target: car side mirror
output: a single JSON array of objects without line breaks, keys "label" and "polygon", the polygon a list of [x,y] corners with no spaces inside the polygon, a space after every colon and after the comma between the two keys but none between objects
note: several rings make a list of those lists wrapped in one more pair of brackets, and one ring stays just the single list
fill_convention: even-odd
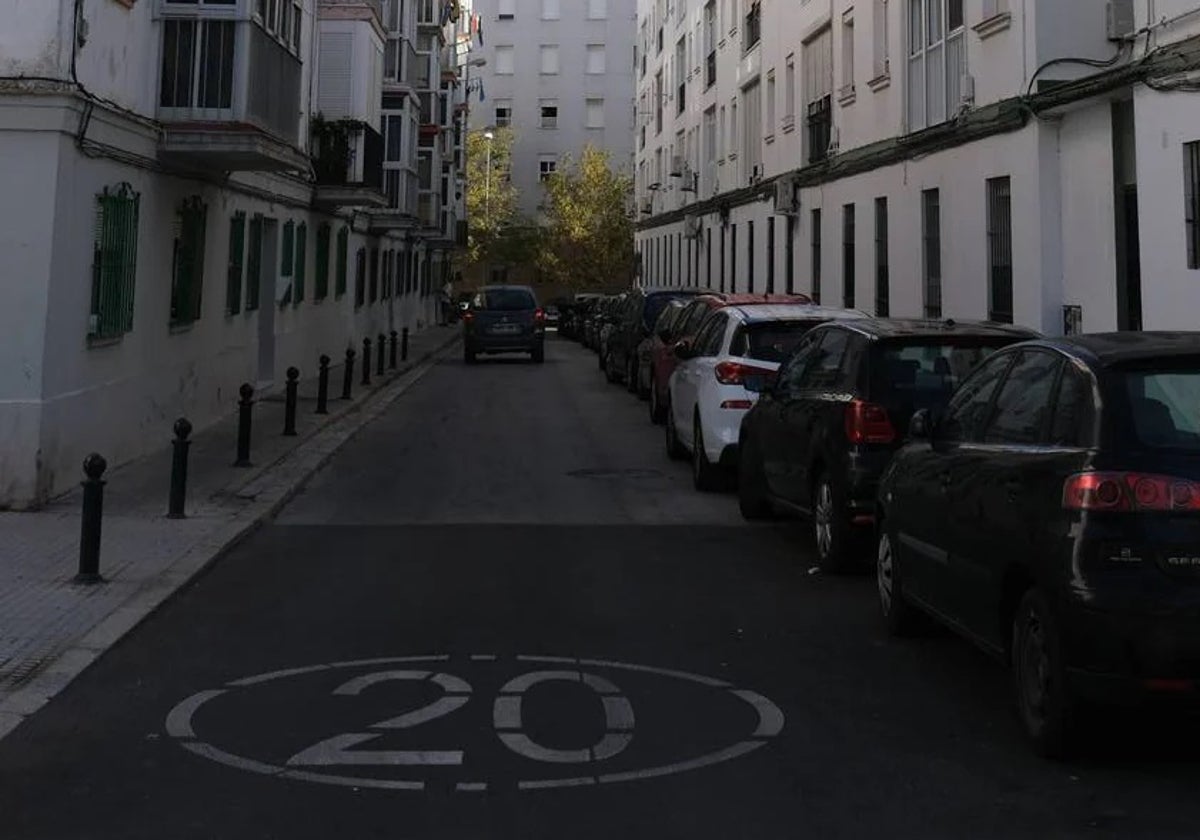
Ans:
[{"label": "car side mirror", "polygon": [[694,351],[689,341],[678,341],[673,347],[673,352],[676,357],[681,360],[691,359],[694,355]]}]

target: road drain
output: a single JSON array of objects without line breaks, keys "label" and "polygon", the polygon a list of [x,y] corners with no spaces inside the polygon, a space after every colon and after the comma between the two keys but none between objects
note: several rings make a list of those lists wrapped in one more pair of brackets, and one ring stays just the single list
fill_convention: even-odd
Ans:
[{"label": "road drain", "polygon": [[662,473],[658,470],[648,469],[632,468],[628,469],[582,469],[570,471],[566,475],[576,478],[607,480],[618,479],[645,479],[661,477]]}]

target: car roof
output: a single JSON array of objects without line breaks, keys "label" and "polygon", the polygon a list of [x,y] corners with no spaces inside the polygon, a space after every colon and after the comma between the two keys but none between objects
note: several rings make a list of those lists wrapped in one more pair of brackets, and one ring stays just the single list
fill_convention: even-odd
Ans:
[{"label": "car roof", "polygon": [[971,336],[1005,338],[1017,340],[1027,340],[1042,337],[1038,332],[1024,327],[985,321],[945,319],[865,318],[848,325],[852,329],[874,339],[913,338],[927,338],[953,336]]},{"label": "car roof", "polygon": [[743,322],[749,324],[772,321],[829,320],[855,320],[868,318],[867,314],[857,310],[808,304],[755,303],[726,306],[722,311],[728,312]]},{"label": "car roof", "polygon": [[707,293],[709,290],[696,287],[656,286],[643,286],[637,287],[634,291],[639,292],[648,296],[652,295],[669,293],[684,296],[698,295]]},{"label": "car roof", "polygon": [[533,293],[532,287],[526,285],[506,284],[498,284],[494,285],[485,285],[478,290],[481,292],[514,290],[525,291]]},{"label": "car roof", "polygon": [[1177,331],[1151,331],[1147,332],[1109,332],[1040,339],[1028,343],[1035,345],[1054,347],[1079,356],[1089,356],[1101,366],[1110,366],[1128,362],[1175,356],[1200,356],[1200,333]]}]

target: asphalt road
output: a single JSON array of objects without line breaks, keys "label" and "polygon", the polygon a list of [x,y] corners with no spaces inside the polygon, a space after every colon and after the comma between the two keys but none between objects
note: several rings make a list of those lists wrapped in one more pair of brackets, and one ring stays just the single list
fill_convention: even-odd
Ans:
[{"label": "asphalt road", "polygon": [[894,644],[882,634],[870,577],[811,575],[808,543],[796,525],[745,526],[731,497],[692,492],[687,467],[666,461],[659,429],[648,425],[644,404],[602,381],[593,356],[570,343],[552,341],[545,365],[499,361],[466,368],[455,354],[441,360],[379,421],[361,433],[283,514],[161,609],[0,746],[0,838],[440,838],[862,838],[1195,837],[1200,835],[1200,727],[1189,721],[1136,712],[1114,713],[1090,755],[1072,764],[1047,763],[1030,756],[1010,710],[1005,672],[946,633]]}]

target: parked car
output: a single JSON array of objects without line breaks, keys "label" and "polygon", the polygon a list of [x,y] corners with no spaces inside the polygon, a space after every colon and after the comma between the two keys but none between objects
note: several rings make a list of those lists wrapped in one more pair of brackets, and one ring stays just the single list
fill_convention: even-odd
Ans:
[{"label": "parked car", "polygon": [[548,304],[544,309],[544,321],[546,328],[552,328],[557,330],[560,320],[560,310],[558,306],[553,304]]},{"label": "parked car", "polygon": [[636,387],[638,363],[636,351],[643,339],[649,335],[662,310],[670,300],[689,298],[705,293],[703,289],[670,287],[642,287],[630,292],[618,310],[612,336],[604,349],[605,367],[612,382],[623,381]]},{"label": "parked car", "polygon": [[757,304],[726,306],[712,311],[704,320],[696,339],[679,343],[674,350],[680,361],[670,378],[666,408],[666,445],[668,456],[678,460],[691,455],[694,485],[700,491],[716,490],[737,466],[737,450],[742,420],[758,396],[744,387],[747,377],[771,378],[781,363],[809,330],[830,320],[867,318],[864,312],[807,305]]},{"label": "parked car", "polygon": [[812,329],[780,369],[777,378],[766,388],[761,381],[748,381],[749,390],[763,389],[762,396],[744,418],[739,439],[739,506],[746,519],[760,519],[780,509],[812,518],[819,566],[829,572],[844,568],[857,547],[866,546],[873,531],[877,482],[901,442],[901,433],[916,409],[943,407],[956,386],[991,352],[1037,335],[1029,330],[998,324],[916,320],[865,319],[830,323]]},{"label": "parked car", "polygon": [[610,382],[614,381],[612,372],[607,366],[608,358],[608,344],[611,336],[615,329],[620,316],[620,310],[629,294],[621,293],[608,298],[605,302],[597,319],[596,333],[597,331],[596,347],[598,355],[598,362],[600,370],[605,373]]},{"label": "parked car", "polygon": [[656,334],[649,339],[646,347],[645,358],[640,358],[639,376],[644,377],[640,386],[649,398],[649,414],[652,423],[661,423],[665,418],[665,408],[668,383],[677,363],[674,345],[680,342],[694,339],[702,322],[709,313],[718,308],[729,305],[767,303],[792,304],[808,304],[812,301],[807,295],[741,294],[706,292],[688,300],[685,312],[674,321],[669,335]]},{"label": "parked car", "polygon": [[674,342],[673,337],[677,328],[683,322],[683,315],[692,301],[703,297],[693,299],[675,299],[670,301],[660,314],[650,333],[639,346],[638,351],[639,365],[646,368],[647,372],[639,371],[639,395],[649,397],[651,401],[650,409],[652,420],[656,412],[661,412],[662,399],[653,395],[649,387],[651,380],[648,371],[651,367],[653,358],[664,352],[671,352]]},{"label": "parked car", "polygon": [[532,289],[526,286],[484,286],[472,299],[470,307],[463,315],[464,329],[464,362],[473,364],[479,354],[518,352],[529,353],[536,363],[544,362],[545,316]]},{"label": "parked car", "polygon": [[593,303],[588,311],[585,322],[585,346],[594,351],[599,352],[599,333],[606,312],[611,303],[612,296],[606,295]]},{"label": "parked car", "polygon": [[1140,700],[1166,696],[1195,705],[1200,698],[1200,455],[1200,334],[1128,332],[1034,341],[994,354],[960,386],[944,412],[920,411],[912,418],[911,442],[899,451],[880,483],[877,575],[880,603],[890,631],[904,632],[918,614],[933,616],[1012,665],[1016,710],[1037,752],[1050,756],[1069,750],[1081,703]]}]

